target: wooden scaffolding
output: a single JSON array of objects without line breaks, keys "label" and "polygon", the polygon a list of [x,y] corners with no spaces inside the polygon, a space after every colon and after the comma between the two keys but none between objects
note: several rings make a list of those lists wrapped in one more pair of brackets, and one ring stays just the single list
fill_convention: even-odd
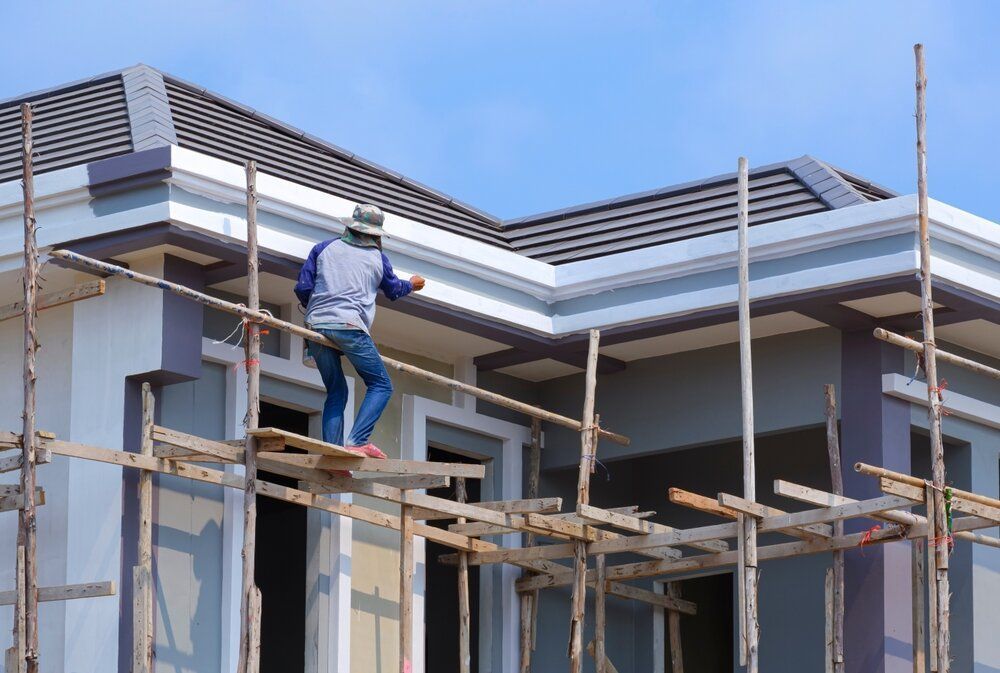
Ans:
[{"label": "wooden scaffolding", "polygon": [[[929,582],[930,671],[946,673],[950,666],[948,552],[957,540],[1000,547],[1000,540],[975,531],[1000,524],[1000,500],[951,488],[945,478],[941,437],[942,397],[936,374],[937,359],[1000,380],[999,370],[937,349],[934,341],[924,144],[924,83],[922,50],[917,46],[917,109],[923,333],[922,341],[876,329],[876,337],[918,353],[926,374],[934,470],[931,482],[859,462],[854,469],[877,480],[884,495],[861,501],[844,496],[834,389],[825,387],[828,453],[832,487],[828,492],[782,480],[774,482],[774,493],[810,508],[791,512],[764,505],[756,499],[750,319],[748,165],[743,157],[738,161],[738,288],[743,444],[743,493],[705,495],[674,488],[668,492],[671,502],[719,517],[720,523],[683,529],[653,522],[634,505],[600,509],[590,504],[590,482],[602,440],[628,445],[629,438],[601,427],[596,402],[599,331],[590,331],[581,420],[548,411],[384,356],[389,369],[525,414],[532,424],[526,499],[467,503],[465,481],[484,478],[483,465],[368,458],[349,449],[274,428],[259,428],[260,329],[277,329],[329,346],[324,335],[276,318],[259,308],[256,218],[256,165],[247,162],[247,304],[237,304],[68,250],[52,250],[47,255],[71,267],[147,285],[241,317],[246,340],[247,406],[245,438],[217,441],[154,424],[155,399],[148,384],[142,386],[142,428],[139,452],[127,452],[60,439],[34,427],[36,310],[103,293],[103,280],[39,297],[32,197],[30,106],[24,105],[25,276],[23,305],[0,308],[0,318],[25,316],[25,406],[22,432],[0,433],[0,451],[20,448],[22,454],[0,459],[0,471],[21,469],[21,485],[2,487],[0,508],[20,511],[16,590],[0,594],[0,603],[16,605],[15,646],[7,653],[7,671],[38,670],[37,601],[113,594],[113,583],[39,588],[36,579],[35,506],[44,502],[44,493],[35,490],[34,469],[55,454],[139,470],[139,531],[133,579],[133,672],[149,673],[153,668],[152,474],[160,473],[245,491],[239,673],[259,671],[261,612],[267,608],[254,581],[257,496],[277,499],[400,532],[400,673],[412,671],[413,537],[422,537],[456,550],[441,561],[456,565],[459,589],[458,659],[461,672],[470,673],[469,567],[506,562],[524,570],[519,580],[521,672],[530,671],[541,589],[571,586],[568,653],[571,673],[581,672],[584,649],[594,657],[598,673],[616,672],[607,655],[605,632],[607,595],[644,602],[666,610],[673,673],[684,670],[679,622],[698,611],[671,582],[663,595],[628,583],[641,578],[670,577],[700,569],[734,566],[739,582],[739,658],[751,673],[759,670],[758,576],[761,561],[832,551],[832,565],[826,580],[826,671],[844,671],[844,549],[908,540],[913,544],[914,626],[914,671],[925,672],[922,581]],[[543,421],[580,432],[580,456],[575,508],[561,513],[562,499],[541,496],[539,489]],[[327,497],[339,493],[356,493],[399,505],[399,516]],[[595,594],[595,639],[584,646],[587,590]],[[510,532],[524,534],[522,547],[504,547],[481,538]],[[862,533],[844,534],[844,520],[869,519],[878,523]],[[259,469],[295,479],[298,487],[283,486],[258,478]],[[794,541],[759,545],[758,534],[781,531]],[[421,492],[451,484],[454,479],[455,501]],[[637,554],[644,560],[609,565],[608,555]],[[445,530],[427,524],[436,520],[455,520]],[[243,475],[223,470],[225,464],[245,466]],[[926,507],[926,516],[909,511],[916,506]]]}]

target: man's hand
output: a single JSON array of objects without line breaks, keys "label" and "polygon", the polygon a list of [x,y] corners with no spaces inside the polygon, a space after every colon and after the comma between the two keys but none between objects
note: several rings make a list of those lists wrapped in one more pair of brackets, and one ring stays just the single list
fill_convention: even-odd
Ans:
[{"label": "man's hand", "polygon": [[414,275],[410,277],[410,282],[414,291],[419,291],[423,289],[425,285],[425,279],[418,275]]}]

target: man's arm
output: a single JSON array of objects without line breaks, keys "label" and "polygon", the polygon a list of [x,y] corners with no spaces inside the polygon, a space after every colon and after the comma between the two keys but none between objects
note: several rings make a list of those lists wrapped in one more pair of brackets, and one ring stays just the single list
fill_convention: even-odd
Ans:
[{"label": "man's arm", "polygon": [[325,241],[315,245],[310,252],[301,269],[298,278],[294,291],[300,302],[303,307],[307,307],[315,285],[315,279],[317,268],[317,261],[319,255],[331,241]]},{"label": "man's arm", "polygon": [[418,275],[412,276],[410,280],[404,280],[397,277],[386,255],[382,252],[383,276],[379,288],[388,299],[395,300],[405,296],[413,291],[418,291],[422,289],[424,285],[424,279]]}]

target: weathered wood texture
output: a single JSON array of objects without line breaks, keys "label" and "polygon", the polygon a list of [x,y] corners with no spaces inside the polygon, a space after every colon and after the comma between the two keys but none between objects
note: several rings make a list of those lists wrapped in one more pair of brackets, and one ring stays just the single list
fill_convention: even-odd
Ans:
[{"label": "weathered wood texture", "polygon": [[400,549],[399,657],[399,673],[411,673],[413,646],[412,634],[413,630],[413,541],[414,525],[411,508],[405,505],[401,508]]},{"label": "weathered wood texture", "polygon": [[[458,598],[459,620],[458,646],[459,673],[471,673],[471,617],[468,555],[464,552],[458,552]],[[456,501],[462,503],[467,501],[466,487],[464,478],[460,477],[456,479]],[[463,523],[465,519],[460,517],[457,523]]]},{"label": "weathered wood texture", "polygon": [[[683,650],[681,636],[681,630],[680,613],[676,611],[667,611],[667,621],[668,635],[670,647],[670,657],[672,673],[683,673],[684,669],[683,660]],[[675,600],[681,600],[681,590],[678,582],[670,582],[665,585],[666,595]]]},{"label": "weathered wood texture", "polygon": [[[830,670],[834,673],[844,673],[844,576],[845,564],[843,551],[834,551],[833,555],[830,582],[832,582],[831,597],[832,622],[830,636]],[[834,385],[828,384],[824,387],[828,458],[831,476],[831,490],[834,495],[843,496],[844,488],[838,425],[836,394]],[[844,531],[842,519],[834,522],[834,534],[841,537]]]},{"label": "weathered wood texture", "polygon": [[938,622],[938,671],[946,673],[950,670],[950,596],[948,570],[950,546],[941,542],[949,535],[947,524],[943,492],[946,482],[943,441],[941,431],[941,398],[936,366],[936,352],[932,290],[930,235],[929,231],[926,144],[926,88],[927,84],[922,44],[914,46],[916,66],[916,116],[917,138],[918,215],[920,260],[921,307],[923,334],[923,366],[926,378],[931,451],[931,466],[936,512],[934,523],[936,540],[936,582]]},{"label": "weathered wood texture", "polygon": [[24,265],[23,274],[23,347],[23,406],[21,486],[24,502],[19,514],[18,542],[24,549],[24,570],[25,598],[23,605],[25,644],[24,650],[25,670],[29,673],[37,673],[39,665],[37,578],[37,528],[35,502],[35,459],[37,438],[35,434],[36,390],[37,324],[38,256],[34,202],[33,159],[33,114],[31,104],[25,103],[21,105],[23,193]]},{"label": "weathered wood texture", "polygon": [[912,651],[913,673],[926,673],[926,659],[925,626],[926,604],[925,596],[926,586],[926,578],[924,556],[924,547],[920,540],[914,539],[911,543],[912,623]]},{"label": "weathered wood texture", "polygon": [[[577,497],[577,504],[589,504],[590,477],[597,458],[597,435],[594,420],[597,368],[600,335],[598,330],[591,330],[589,335],[588,354],[585,378],[585,390],[581,429],[581,455],[578,474]],[[576,578],[573,584],[569,649],[570,673],[580,673],[582,667],[583,635],[586,601],[586,588],[587,558],[586,543],[581,541],[576,543],[574,555],[574,570]]]},{"label": "weathered wood texture", "polygon": [[[103,295],[105,291],[105,283],[103,279],[82,283],[66,289],[54,292],[38,295],[36,302],[36,310],[42,310],[93,297]],[[0,322],[24,315],[24,301],[20,301],[0,307]]]},{"label": "weathered wood texture", "polygon": [[595,650],[594,654],[596,673],[603,673],[606,666],[606,600],[607,590],[606,567],[606,559],[604,555],[596,555],[595,560],[595,570],[596,574],[595,587]]},{"label": "weathered wood texture", "polygon": [[[139,526],[137,546],[137,564],[133,570],[133,673],[151,673],[153,665],[153,633],[152,528],[152,472],[148,470],[139,470]],[[153,434],[155,411],[155,402],[149,383],[144,382],[141,389],[142,407],[140,454],[150,458],[153,454]]]},{"label": "weathered wood texture", "polygon": [[[259,595],[255,582],[255,563],[257,510],[256,505],[257,482],[256,437],[248,433],[246,437],[244,451],[245,478],[244,499],[244,534],[242,554],[241,631],[241,648],[238,673],[258,673],[259,656],[252,656],[254,651],[259,651],[259,641],[253,642],[254,632],[259,636],[259,623],[255,625],[252,621],[260,619],[260,614],[255,614],[250,605],[255,592]],[[247,245],[247,309],[255,313],[259,312],[259,292],[256,214],[257,206],[256,183],[256,163],[248,160],[246,167]],[[260,383],[260,337],[259,326],[250,320],[245,320],[245,368],[247,376],[247,409],[244,428],[251,430],[258,428]]]},{"label": "weathered wood texture", "polygon": [[[1000,379],[1000,370],[960,356],[935,348],[935,356],[938,360],[996,379]],[[882,328],[876,328],[873,333],[876,338],[923,355],[925,351],[924,344],[915,340],[886,330]]]},{"label": "weathered wood texture", "polygon": [[[322,334],[255,310],[201,293],[181,285],[143,274],[66,250],[54,250],[49,253],[50,257],[60,259],[73,265],[120,277],[176,294],[210,307],[249,319],[259,324],[281,330],[324,345],[333,345]],[[521,402],[420,368],[382,355],[383,362],[388,368],[461,393],[466,394],[520,413],[578,431],[583,427],[580,421]],[[628,445],[629,437],[604,429],[599,429],[600,436],[622,445]]]},{"label": "weathered wood texture", "polygon": [[[743,465],[743,497],[750,502],[755,502],[755,464],[753,387],[750,320],[749,261],[749,207],[748,164],[746,157],[740,157],[738,163],[738,302],[740,353]],[[757,673],[759,666],[758,654],[759,632],[757,601],[757,518],[743,515],[741,537],[743,556],[743,599],[742,604],[745,614],[742,624],[741,642],[745,656],[747,673]]]}]

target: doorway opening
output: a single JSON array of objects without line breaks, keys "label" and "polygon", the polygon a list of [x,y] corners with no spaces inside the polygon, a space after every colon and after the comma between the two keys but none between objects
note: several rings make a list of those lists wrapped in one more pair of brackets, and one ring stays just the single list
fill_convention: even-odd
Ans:
[{"label": "doorway opening", "polygon": [[[722,573],[714,575],[700,576],[677,581],[682,599],[695,602],[698,607],[697,615],[680,615],[681,646],[684,671],[688,673],[712,673],[732,669],[734,653],[733,644],[734,623],[733,594],[733,573]],[[665,670],[672,670],[668,619],[664,619],[664,638]]]},{"label": "doorway opening", "polygon": [[[453,553],[454,549],[426,540],[425,640],[425,670],[437,673],[458,673],[459,667],[457,643],[459,632],[458,586],[456,567],[439,563],[438,556]],[[471,671],[478,671],[479,629],[479,566],[470,566],[469,570]],[[427,457],[428,461],[459,463],[481,463],[482,461],[428,445]],[[466,479],[467,502],[477,502],[481,500],[481,484],[479,479]],[[454,479],[452,485],[445,488],[427,490],[428,494],[453,500],[455,496]],[[453,520],[429,521],[429,525],[445,529]]]},{"label": "doorway opening", "polygon": [[[262,594],[260,673],[283,673],[303,670],[305,650],[307,516],[306,507],[266,497],[257,497],[257,540],[255,556],[255,581]],[[273,427],[308,436],[309,417],[306,413],[273,404],[261,402],[259,427]],[[296,479],[261,471],[260,478],[277,484],[296,487]],[[298,452],[288,447],[288,452]]]}]

